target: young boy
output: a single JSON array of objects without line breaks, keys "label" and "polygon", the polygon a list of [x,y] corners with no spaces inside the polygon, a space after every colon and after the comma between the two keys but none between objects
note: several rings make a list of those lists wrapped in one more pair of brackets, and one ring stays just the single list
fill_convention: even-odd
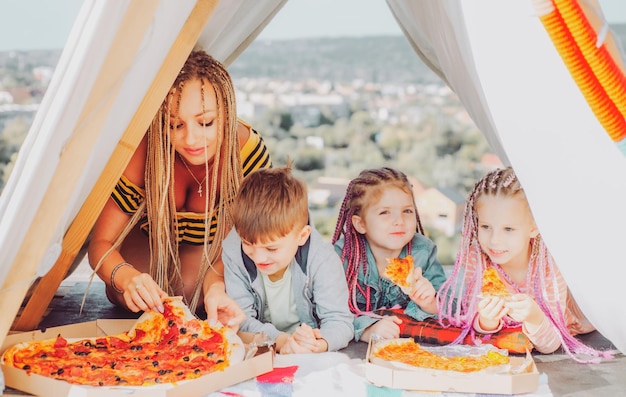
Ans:
[{"label": "young boy", "polygon": [[277,351],[281,353],[305,353],[335,351],[345,347],[354,336],[353,317],[348,307],[348,288],[341,261],[330,243],[326,243],[309,222],[307,191],[304,182],[294,177],[289,163],[286,167],[258,170],[247,176],[242,183],[231,210],[233,228],[223,243],[222,257],[225,268],[225,281],[227,294],[237,302],[247,317],[240,326],[240,331],[263,332],[276,342]]}]

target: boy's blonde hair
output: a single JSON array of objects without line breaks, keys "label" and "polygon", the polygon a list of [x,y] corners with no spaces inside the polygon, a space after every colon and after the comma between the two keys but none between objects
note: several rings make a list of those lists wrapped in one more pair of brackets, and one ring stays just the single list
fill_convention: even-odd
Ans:
[{"label": "boy's blonde hair", "polygon": [[260,169],[248,175],[241,184],[239,192],[232,207],[232,215],[233,225],[242,240],[252,243],[264,243],[287,235],[295,229],[304,227],[308,222],[308,201],[306,184],[292,174],[292,168],[290,160],[286,166],[266,169]]}]

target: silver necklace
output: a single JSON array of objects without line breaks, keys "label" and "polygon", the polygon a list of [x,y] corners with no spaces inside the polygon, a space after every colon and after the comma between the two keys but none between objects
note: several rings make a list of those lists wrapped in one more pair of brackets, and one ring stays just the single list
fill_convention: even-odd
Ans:
[{"label": "silver necklace", "polygon": [[205,174],[204,178],[201,182],[197,179],[188,166],[185,161],[182,155],[178,154],[183,164],[196,183],[198,184],[198,188],[197,193],[198,193],[200,197],[202,197],[203,189],[203,185],[207,177],[207,174]]}]

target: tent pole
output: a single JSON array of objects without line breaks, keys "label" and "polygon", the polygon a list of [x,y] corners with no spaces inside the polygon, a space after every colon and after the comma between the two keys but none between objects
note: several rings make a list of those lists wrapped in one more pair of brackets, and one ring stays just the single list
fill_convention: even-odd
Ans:
[{"label": "tent pole", "polygon": [[[218,0],[198,0],[169,51],[154,80],[96,184],[64,236],[61,255],[51,270],[41,279],[21,314],[13,325],[12,330],[30,330],[37,327],[59,286],[86,239],[109,195],[142,138],[151,120],[204,27],[217,4]],[[19,253],[12,267],[2,292],[12,288],[11,293],[0,293],[0,310],[6,314],[0,322],[0,338],[5,337],[11,324],[30,285],[20,283],[34,276],[39,260],[27,259]],[[141,27],[144,34],[152,19],[152,14],[146,6],[132,1],[106,61],[111,63],[111,67],[119,68],[120,54],[114,51],[122,51],[127,54],[130,46],[134,45],[134,53],[124,58],[131,62],[145,35],[135,33]],[[55,212],[52,208],[62,208],[61,204],[48,205],[44,199],[32,225],[51,224],[46,221],[39,221],[46,213]],[[67,190],[67,173],[57,171],[48,191]],[[66,151],[64,156],[68,171],[75,173],[83,167],[74,162],[70,152]],[[28,234],[30,242],[49,241],[35,237],[38,230],[55,228],[44,228],[32,226]],[[88,125],[83,132],[100,131],[103,123],[103,117],[99,126]],[[105,62],[102,71],[103,81],[107,81],[106,74],[109,70]],[[26,242],[20,251],[32,251],[32,247]],[[76,145],[74,149],[85,151],[85,145]],[[147,2],[155,9],[159,2]],[[42,257],[45,247],[38,247]],[[58,168],[63,167],[63,157]]]}]

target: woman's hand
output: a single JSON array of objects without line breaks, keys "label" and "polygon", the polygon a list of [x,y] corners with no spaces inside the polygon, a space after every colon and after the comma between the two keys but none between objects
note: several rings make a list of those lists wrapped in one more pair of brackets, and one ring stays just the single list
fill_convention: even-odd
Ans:
[{"label": "woman's hand", "polygon": [[163,299],[167,297],[167,293],[162,290],[149,274],[145,273],[140,273],[135,271],[135,274],[124,279],[122,287],[124,300],[128,309],[134,312],[153,310],[158,311],[162,313],[164,309],[162,303]]}]

